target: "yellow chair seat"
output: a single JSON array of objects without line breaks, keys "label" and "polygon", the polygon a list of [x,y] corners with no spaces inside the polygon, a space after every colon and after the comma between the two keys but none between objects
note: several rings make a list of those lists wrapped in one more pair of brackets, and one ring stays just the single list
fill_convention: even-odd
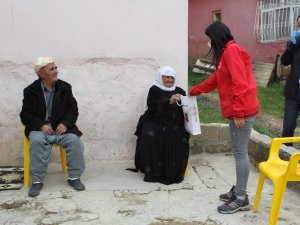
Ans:
[{"label": "yellow chair seat", "polygon": [[258,167],[260,168],[258,169],[266,175],[266,176],[270,178],[270,180],[276,179],[284,175],[286,171],[288,166],[288,162],[284,161],[283,161],[276,163],[264,162],[260,163]]}]

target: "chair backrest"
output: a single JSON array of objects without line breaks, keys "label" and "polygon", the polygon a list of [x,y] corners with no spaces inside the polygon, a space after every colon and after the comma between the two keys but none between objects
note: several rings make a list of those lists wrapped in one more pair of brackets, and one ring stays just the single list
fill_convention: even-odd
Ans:
[{"label": "chair backrest", "polygon": [[268,161],[280,161],[281,159],[279,158],[279,154],[280,146],[283,142],[284,141],[280,138],[275,138],[273,139],[272,139],[270,147],[269,156]]},{"label": "chair backrest", "polygon": [[270,149],[268,161],[270,160],[281,161],[281,159],[279,157],[279,152],[281,144],[288,143],[300,142],[300,136],[296,136],[298,137],[288,137],[276,138],[272,139]]},{"label": "chair backrest", "polygon": [[291,155],[291,156],[287,170],[287,180],[290,181],[300,181],[300,166],[299,162],[300,158],[300,152],[299,152]]},{"label": "chair backrest", "polygon": [[299,152],[292,154],[289,161],[285,161],[281,159],[280,160],[279,153],[281,144],[285,143],[289,143],[300,142],[300,138],[299,136],[297,137],[288,137],[276,138],[272,139],[271,145],[270,148],[269,157],[267,161],[269,163],[281,165],[288,165],[284,167],[283,167],[285,170],[283,175],[283,179],[287,181],[300,181],[300,165],[298,164],[300,159],[300,152]]}]

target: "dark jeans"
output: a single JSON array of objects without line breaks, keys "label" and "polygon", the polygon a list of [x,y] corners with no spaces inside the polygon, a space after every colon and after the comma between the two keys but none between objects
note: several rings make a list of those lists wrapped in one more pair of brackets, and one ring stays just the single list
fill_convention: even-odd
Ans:
[{"label": "dark jeans", "polygon": [[[297,126],[297,119],[299,114],[300,106],[300,89],[298,89],[297,95],[293,98],[291,99],[285,98],[285,106],[284,115],[283,126],[282,137],[293,137],[294,135],[294,131]],[[285,145],[292,146],[292,143],[288,143]]]}]

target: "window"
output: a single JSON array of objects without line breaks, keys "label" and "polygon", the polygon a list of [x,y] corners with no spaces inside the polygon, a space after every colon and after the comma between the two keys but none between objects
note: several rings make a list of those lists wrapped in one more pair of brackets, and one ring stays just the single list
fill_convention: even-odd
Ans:
[{"label": "window", "polygon": [[255,33],[256,39],[262,42],[269,42],[276,41],[285,40],[289,38],[292,30],[296,29],[297,27],[296,19],[299,14],[300,16],[300,0],[259,0],[258,2],[256,19],[255,24]]},{"label": "window", "polygon": [[221,21],[221,11],[213,11],[213,21]]}]

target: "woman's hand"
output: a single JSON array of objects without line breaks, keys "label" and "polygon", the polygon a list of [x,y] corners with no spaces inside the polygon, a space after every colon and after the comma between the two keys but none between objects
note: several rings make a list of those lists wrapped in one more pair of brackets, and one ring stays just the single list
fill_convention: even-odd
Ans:
[{"label": "woman's hand", "polygon": [[180,101],[181,97],[181,95],[179,94],[175,94],[171,96],[169,104],[173,104],[177,102],[175,101]]},{"label": "woman's hand", "polygon": [[241,128],[244,127],[245,123],[245,120],[243,119],[238,118],[234,118],[234,123],[237,128]]}]

